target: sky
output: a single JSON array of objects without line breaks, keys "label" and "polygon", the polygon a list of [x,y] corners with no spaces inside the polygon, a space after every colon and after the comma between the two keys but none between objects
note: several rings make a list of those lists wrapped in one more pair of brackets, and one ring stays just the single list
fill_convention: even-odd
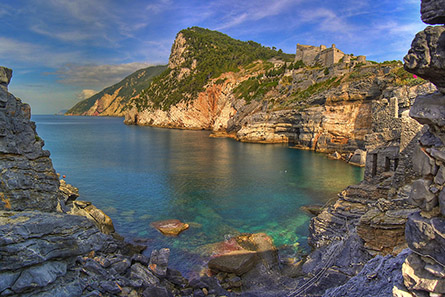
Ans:
[{"label": "sky", "polygon": [[0,65],[13,69],[13,77],[8,90],[31,106],[33,114],[52,114],[71,107],[79,101],[119,81],[136,70],[153,65],[167,64],[171,46],[178,31],[189,27],[197,26],[219,31],[237,39],[245,41],[250,40],[294,54],[296,50],[296,44],[327,45],[336,44],[337,48],[348,54],[363,55],[374,61],[401,60],[408,50],[415,34],[427,26],[420,21],[420,0],[220,0],[48,0],[0,0]]}]

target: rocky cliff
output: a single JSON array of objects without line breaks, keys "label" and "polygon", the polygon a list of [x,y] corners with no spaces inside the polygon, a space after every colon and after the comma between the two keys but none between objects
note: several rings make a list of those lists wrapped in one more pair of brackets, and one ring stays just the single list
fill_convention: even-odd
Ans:
[{"label": "rocky cliff", "polygon": [[[365,137],[373,131],[373,126],[378,125],[380,113],[386,113],[389,106],[392,118],[400,119],[403,112],[407,111],[417,95],[432,92],[433,87],[421,79],[416,79],[403,70],[401,63],[395,61],[382,63],[359,61],[357,57],[347,55],[337,63],[324,68],[320,65],[305,66],[302,61],[287,60],[285,56],[279,56],[278,52],[272,52],[243,59],[230,67],[225,67],[219,59],[225,58],[216,53],[227,43],[236,42],[226,36],[222,45],[214,40],[220,33],[207,30],[205,36],[198,34],[205,29],[193,28],[179,32],[172,48],[168,70],[136,99],[131,101],[125,116],[125,124],[132,124],[185,129],[204,129],[213,131],[213,137],[228,136],[241,141],[267,143],[291,143],[300,148],[326,152],[339,152],[345,155],[359,149],[364,150],[374,139]],[[206,56],[221,64],[221,70],[208,69],[205,60]],[[250,43],[241,43],[237,49],[241,51]],[[196,50],[196,43],[202,48],[211,49],[204,52]],[[185,87],[198,84],[198,88]]]},{"label": "rocky cliff", "polygon": [[150,84],[154,77],[163,72],[166,68],[166,66],[154,66],[139,70],[128,76],[119,82],[78,103],[65,113],[67,115],[103,116],[123,116],[127,104],[130,100],[139,96],[140,92]]}]

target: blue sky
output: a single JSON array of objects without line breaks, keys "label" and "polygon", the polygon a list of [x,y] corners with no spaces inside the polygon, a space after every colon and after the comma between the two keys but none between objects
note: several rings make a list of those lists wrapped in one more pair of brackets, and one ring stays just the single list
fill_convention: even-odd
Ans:
[{"label": "blue sky", "polygon": [[177,32],[187,27],[198,26],[220,31],[234,38],[242,40],[253,40],[267,46],[274,46],[288,53],[295,53],[296,43],[329,46],[334,42],[343,52],[367,56],[371,60],[380,61],[397,59],[401,60],[409,48],[415,33],[426,27],[420,20],[420,0],[258,0],[254,1],[232,0],[177,0],[15,0],[3,2],[0,8],[0,65],[11,68],[15,71],[9,90],[15,95],[31,105],[34,114],[50,114],[70,107],[80,100],[117,82],[135,70],[152,65],[167,63],[171,46]]}]

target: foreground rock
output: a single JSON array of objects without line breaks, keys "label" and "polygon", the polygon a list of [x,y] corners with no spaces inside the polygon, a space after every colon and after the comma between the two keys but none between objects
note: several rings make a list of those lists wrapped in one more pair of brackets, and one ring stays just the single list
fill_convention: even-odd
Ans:
[{"label": "foreground rock", "polygon": [[7,87],[12,75],[12,70],[0,67],[0,179],[0,210],[31,210],[54,211],[61,197],[59,190],[59,180],[52,166],[48,151],[42,149],[44,142],[36,133],[34,123],[30,121],[31,114],[29,105],[24,104],[7,91]]},{"label": "foreground rock", "polygon": [[152,226],[162,233],[162,234],[170,236],[177,236],[182,232],[188,229],[189,225],[180,221],[176,219],[169,219],[171,220],[166,220],[154,222],[151,223],[151,227]]}]

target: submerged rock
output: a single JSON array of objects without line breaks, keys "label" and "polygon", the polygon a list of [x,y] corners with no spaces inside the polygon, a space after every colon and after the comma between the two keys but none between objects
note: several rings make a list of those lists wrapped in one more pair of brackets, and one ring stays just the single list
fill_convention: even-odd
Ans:
[{"label": "submerged rock", "polygon": [[151,223],[151,227],[152,226],[162,233],[162,234],[170,236],[177,236],[182,232],[188,229],[189,225],[180,221],[176,219],[169,219],[171,220],[166,220],[154,222]]}]

